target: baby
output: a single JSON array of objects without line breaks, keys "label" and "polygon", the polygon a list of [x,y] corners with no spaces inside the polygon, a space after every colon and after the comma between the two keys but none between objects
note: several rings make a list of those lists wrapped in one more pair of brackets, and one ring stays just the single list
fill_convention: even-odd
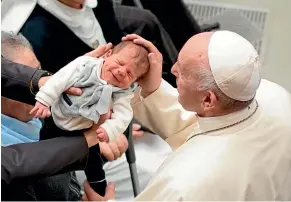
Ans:
[{"label": "baby", "polygon": [[[110,119],[107,119],[97,130],[97,136],[100,141],[112,141],[125,131],[132,119],[133,113],[130,103],[133,94],[130,86],[149,71],[148,50],[131,42],[127,41],[119,44],[105,54],[103,58],[95,58],[87,56],[82,56],[73,61],[61,69],[51,77],[39,91],[36,95],[37,102],[31,112],[37,117],[41,117],[50,106],[53,120],[58,127],[64,130],[78,130],[90,128],[94,123],[98,123],[100,116],[107,114],[111,106],[113,111]],[[99,156],[100,161],[98,165],[89,161],[95,156],[93,160],[97,161],[97,156],[101,154],[98,146],[98,155],[92,155],[90,150],[88,163],[85,172],[89,182],[101,182],[100,177],[105,173],[97,174],[97,167],[102,169],[103,162]],[[81,88],[83,92],[81,96],[76,96],[68,95],[61,93],[73,86]],[[99,185],[94,189],[100,189]]]}]

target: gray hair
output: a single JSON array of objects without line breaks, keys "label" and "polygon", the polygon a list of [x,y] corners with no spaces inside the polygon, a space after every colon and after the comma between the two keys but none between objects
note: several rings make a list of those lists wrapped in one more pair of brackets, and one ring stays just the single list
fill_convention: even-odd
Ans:
[{"label": "gray hair", "polygon": [[1,31],[1,55],[6,58],[13,61],[15,57],[17,57],[18,54],[22,52],[25,47],[33,52],[33,49],[31,45],[27,39],[21,34],[15,34],[11,32],[7,32]]},{"label": "gray hair", "polygon": [[248,101],[241,101],[235,100],[231,98],[226,95],[221,91],[216,83],[212,73],[211,71],[204,68],[198,68],[200,69],[196,72],[199,79],[199,83],[197,87],[199,91],[204,91],[211,90],[217,97],[222,109],[226,110],[231,109],[241,109],[246,107],[250,105],[253,100],[254,99],[252,99]]}]

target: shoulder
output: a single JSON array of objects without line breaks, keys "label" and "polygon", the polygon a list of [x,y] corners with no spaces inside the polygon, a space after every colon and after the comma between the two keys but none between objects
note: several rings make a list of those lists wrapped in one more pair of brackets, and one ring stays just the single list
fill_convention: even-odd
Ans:
[{"label": "shoulder", "polygon": [[[284,96],[285,99],[287,99],[291,100],[291,95],[286,89],[279,85],[273,82],[269,81],[265,79],[262,79],[262,80],[259,87],[257,91],[256,97],[257,99],[272,98],[277,98],[278,94],[281,98],[281,96]],[[271,92],[273,93],[270,93]]]},{"label": "shoulder", "polygon": [[269,116],[270,117],[276,117],[275,121],[276,120],[290,120],[291,116],[291,94],[286,89],[275,83],[264,79],[262,79],[261,83],[258,90],[257,89],[256,98],[260,106],[262,109],[264,114]]}]

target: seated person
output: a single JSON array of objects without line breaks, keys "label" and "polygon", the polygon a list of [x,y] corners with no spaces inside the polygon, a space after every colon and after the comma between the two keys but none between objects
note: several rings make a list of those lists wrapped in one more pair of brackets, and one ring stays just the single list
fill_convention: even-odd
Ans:
[{"label": "seated person", "polygon": [[[1,96],[1,146],[7,146],[20,143],[30,142],[34,142],[39,140],[39,134],[42,124],[39,119],[35,119],[29,113],[33,106],[20,102],[6,98]],[[2,32],[1,41],[1,54],[6,58],[12,61],[23,64],[28,65],[35,68],[39,68],[40,64],[33,53],[32,49],[28,41],[21,35],[17,36],[13,36],[9,34]]]},{"label": "seated person", "polygon": [[[29,113],[34,106],[15,101],[1,96],[1,146],[7,146],[21,143],[34,142],[39,140],[39,136],[40,130],[43,126],[42,122],[38,119],[33,118]],[[44,201],[45,200],[55,200],[59,201],[64,200],[79,200],[80,196],[80,186],[76,183],[73,177],[74,173],[70,172],[53,176],[32,182],[28,182],[24,185],[17,183],[9,184],[8,192],[12,192],[16,195],[8,197],[12,200],[18,199],[31,201],[36,200]],[[29,42],[22,35],[18,35],[2,32],[1,33],[1,52],[2,56],[11,61],[39,69],[40,64],[34,54]]]},{"label": "seated person", "polygon": [[[133,114],[130,103],[132,97],[132,91],[130,87],[133,83],[144,75],[149,70],[148,55],[147,50],[141,46],[136,45],[132,42],[122,42],[113,49],[107,52],[104,58],[95,58],[87,56],[80,57],[70,63],[55,74],[52,77],[39,91],[36,95],[37,102],[31,113],[36,113],[34,117],[40,117],[44,118],[50,115],[49,107],[52,106],[52,116],[55,123],[59,128],[66,130],[82,130],[90,127],[99,121],[100,116],[107,114],[110,107],[111,100],[113,111],[112,118],[105,121],[97,130],[97,135],[100,141],[104,142],[112,141],[119,135],[125,131],[132,119]],[[104,194],[106,184],[104,171],[102,170],[103,161],[100,157],[100,151],[98,146],[96,150],[89,154],[89,158],[88,165],[85,171],[89,182],[91,183],[95,190]],[[73,96],[61,95],[64,91],[72,86],[82,88],[84,93],[80,96]]]}]

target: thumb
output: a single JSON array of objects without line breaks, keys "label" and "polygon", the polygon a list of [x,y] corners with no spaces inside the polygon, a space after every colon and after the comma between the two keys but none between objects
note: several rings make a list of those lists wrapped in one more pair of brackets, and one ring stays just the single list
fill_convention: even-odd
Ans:
[{"label": "thumb", "polygon": [[105,196],[107,200],[111,200],[115,199],[115,184],[113,182],[109,182],[106,188],[106,191]]},{"label": "thumb", "polygon": [[104,198],[94,191],[89,184],[87,180],[85,180],[84,183],[84,190],[88,200],[91,201],[103,201],[104,199]]}]

